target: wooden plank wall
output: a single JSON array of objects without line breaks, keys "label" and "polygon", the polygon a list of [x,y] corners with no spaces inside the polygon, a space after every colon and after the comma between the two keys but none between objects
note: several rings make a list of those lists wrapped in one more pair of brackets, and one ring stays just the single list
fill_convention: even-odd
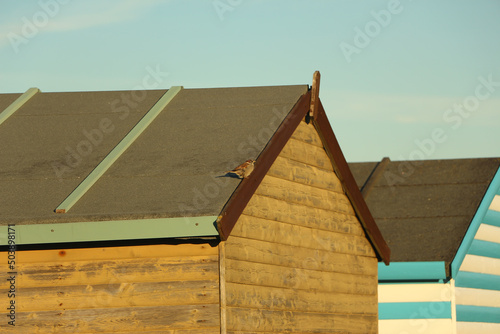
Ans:
[{"label": "wooden plank wall", "polygon": [[282,151],[247,206],[225,244],[225,281],[227,332],[233,334],[256,333],[377,333],[377,260],[374,252],[335,173],[314,127],[302,122]]},{"label": "wooden plank wall", "polygon": [[[207,245],[161,245],[105,248],[28,251],[16,251],[17,263],[16,290],[16,316],[15,327],[7,325],[7,293],[8,283],[4,278],[0,283],[0,295],[2,299],[0,333],[166,333],[171,334],[220,333],[219,305],[218,250]],[[6,260],[6,253],[0,253],[0,258]],[[6,277],[6,273],[1,273],[0,277]]]}]

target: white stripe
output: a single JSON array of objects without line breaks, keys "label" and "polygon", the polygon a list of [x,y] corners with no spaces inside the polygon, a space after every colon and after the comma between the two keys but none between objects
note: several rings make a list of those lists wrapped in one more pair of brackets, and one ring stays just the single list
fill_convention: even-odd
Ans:
[{"label": "white stripe", "polygon": [[452,323],[451,319],[401,319],[396,320],[379,320],[379,334],[437,334],[452,333]]},{"label": "white stripe", "polygon": [[491,210],[499,211],[500,213],[500,195],[495,195],[495,196],[492,201],[489,208]]},{"label": "white stripe", "polygon": [[471,272],[487,274],[496,275],[500,276],[500,259],[497,259],[479,256],[467,254],[465,257],[463,262],[460,268],[460,271],[467,271]]},{"label": "white stripe", "polygon": [[456,291],[456,303],[462,305],[484,306],[487,307],[496,307],[500,308],[500,291],[497,291],[481,289],[465,288],[457,287],[455,293]]},{"label": "white stripe", "polygon": [[449,283],[445,284],[382,284],[378,286],[378,297],[379,303],[404,302],[436,302],[451,301],[452,289]]},{"label": "white stripe", "polygon": [[450,282],[449,282],[452,293],[451,300],[451,305],[452,329],[451,334],[457,334],[457,330],[456,321],[457,320],[456,315],[456,289],[455,280],[450,278]]},{"label": "white stripe", "polygon": [[492,242],[496,243],[500,243],[500,227],[490,225],[486,224],[481,224],[475,236],[475,239]]},{"label": "white stripe", "polygon": [[496,334],[500,333],[500,324],[494,323],[489,323],[469,322],[457,322],[458,333],[463,334]]}]

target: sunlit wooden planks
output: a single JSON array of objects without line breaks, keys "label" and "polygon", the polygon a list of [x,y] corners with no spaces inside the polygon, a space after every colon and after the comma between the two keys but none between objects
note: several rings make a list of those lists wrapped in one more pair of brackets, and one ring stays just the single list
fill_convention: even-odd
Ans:
[{"label": "sunlit wooden planks", "polygon": [[304,142],[310,144],[323,148],[323,144],[320,137],[315,130],[313,124],[311,123],[307,124],[304,120],[300,122],[300,123],[293,134],[291,138],[299,140]]},{"label": "sunlit wooden planks", "polygon": [[343,193],[343,189],[341,183],[334,173],[330,171],[280,156],[278,156],[268,172],[268,175],[277,177],[291,181],[340,193]]},{"label": "sunlit wooden planks", "polygon": [[328,170],[333,171],[333,168],[325,150],[322,148],[312,144],[305,143],[297,139],[291,138],[281,151],[280,156],[308,164],[317,167]]},{"label": "sunlit wooden planks", "polygon": [[266,196],[276,199],[283,199],[290,203],[301,204],[306,206],[318,208],[337,212],[350,215],[355,215],[354,211],[348,199],[345,194],[309,186],[267,175],[262,181],[255,193],[259,195]]},{"label": "sunlit wooden planks", "polygon": [[[94,333],[98,332],[119,333],[155,332],[160,333],[220,333],[219,306],[219,273],[218,248],[206,245],[184,245],[161,245],[37,251],[19,251],[16,280],[16,327],[8,333]],[[7,294],[7,286],[2,281],[0,293]],[[0,316],[7,312],[0,310]],[[0,333],[6,332],[2,326]]]},{"label": "sunlit wooden planks", "polygon": [[228,298],[227,301],[227,307],[243,307],[255,309],[282,310],[288,310],[304,312],[329,313],[340,313],[377,315],[377,295],[361,295],[309,290],[291,289],[286,289],[264,286],[227,283]]},{"label": "sunlit wooden planks", "polygon": [[[21,312],[16,314],[16,325],[14,329],[16,333],[96,333],[103,331],[114,332],[127,332],[136,333],[150,330],[197,329],[198,333],[203,332],[205,327],[213,329],[219,327],[219,308],[217,304],[210,305],[186,305],[142,307],[109,308],[103,309],[97,308],[91,309],[51,311],[29,312]],[[0,333],[13,333],[13,329],[1,325]]]},{"label": "sunlit wooden planks", "polygon": [[283,199],[276,199],[255,194],[249,202],[243,213],[245,215],[297,225],[323,230],[352,234],[363,236],[364,232],[359,222],[355,216],[339,213],[332,214],[331,211],[294,203],[290,203]]},{"label": "sunlit wooden planks", "polygon": [[218,251],[217,247],[212,247],[206,244],[198,244],[163,245],[150,245],[127,247],[102,247],[94,248],[72,249],[39,250],[27,251],[17,251],[16,256],[18,263],[23,264],[31,263],[50,262],[89,261],[112,259],[114,260],[131,258],[146,258],[175,257],[205,255],[217,255]]},{"label": "sunlit wooden planks", "polygon": [[233,235],[251,239],[262,240],[271,242],[316,249],[321,249],[339,253],[375,257],[374,252],[371,245],[365,237],[341,233],[332,232],[283,223],[249,216],[245,215],[241,215],[239,221],[233,230]]},{"label": "sunlit wooden planks", "polygon": [[358,294],[377,295],[376,277],[370,276],[346,274],[296,268],[291,268],[280,266],[227,259],[226,274],[226,282],[230,282],[251,285],[257,285],[298,289],[313,291],[336,292],[350,294]]},{"label": "sunlit wooden planks", "polygon": [[286,145],[262,181],[241,215],[225,245],[225,262],[227,333],[341,333],[373,333],[377,331],[377,261],[375,254],[331,164],[314,127],[302,122]]},{"label": "sunlit wooden planks", "polygon": [[[202,280],[198,281],[177,281],[130,283],[111,282],[107,284],[96,284],[46,287],[42,288],[21,288],[16,296],[17,310],[23,312],[80,309],[120,307],[142,307],[146,306],[216,304],[219,302],[219,292],[217,280]],[[2,290],[0,292],[7,296],[7,291]]]},{"label": "sunlit wooden planks", "polygon": [[360,333],[364,334],[377,332],[377,320],[375,315],[330,314],[320,313],[311,313],[288,311],[277,311],[241,308],[228,308],[228,319],[231,330],[242,331],[253,328],[257,328],[261,331],[279,332],[283,331],[303,333]]},{"label": "sunlit wooden planks", "polygon": [[231,236],[231,240],[225,246],[227,250],[227,258],[243,261],[247,261],[257,263],[265,263],[284,267],[317,270],[358,275],[377,276],[377,264],[372,258],[368,257],[336,253],[326,250],[306,248],[258,240],[242,238],[235,236]]},{"label": "sunlit wooden planks", "polygon": [[[205,280],[218,278],[218,256],[212,256],[201,256],[166,258],[126,259],[115,260],[82,261],[55,263],[39,263],[19,264],[17,268],[18,273],[17,284],[19,288],[28,288],[60,286],[103,284],[142,282],[150,282],[180,280]],[[3,280],[0,284],[0,289],[6,289],[8,282]]]}]

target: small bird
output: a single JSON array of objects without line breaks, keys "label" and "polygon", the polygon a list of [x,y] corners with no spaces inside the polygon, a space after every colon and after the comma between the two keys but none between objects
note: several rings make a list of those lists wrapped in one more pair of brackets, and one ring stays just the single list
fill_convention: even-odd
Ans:
[{"label": "small bird", "polygon": [[247,160],[242,164],[233,169],[233,170],[225,172],[227,174],[234,174],[238,176],[240,178],[246,178],[251,174],[254,169],[254,167],[255,161],[250,159],[248,160]]}]

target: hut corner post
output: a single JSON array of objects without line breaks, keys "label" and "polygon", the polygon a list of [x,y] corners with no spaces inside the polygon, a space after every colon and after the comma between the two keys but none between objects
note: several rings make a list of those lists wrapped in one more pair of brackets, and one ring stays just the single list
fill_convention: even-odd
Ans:
[{"label": "hut corner post", "polygon": [[227,327],[226,306],[226,293],[225,270],[226,266],[225,259],[225,241],[221,241],[219,244],[219,285],[220,307],[220,334],[227,334]]}]

